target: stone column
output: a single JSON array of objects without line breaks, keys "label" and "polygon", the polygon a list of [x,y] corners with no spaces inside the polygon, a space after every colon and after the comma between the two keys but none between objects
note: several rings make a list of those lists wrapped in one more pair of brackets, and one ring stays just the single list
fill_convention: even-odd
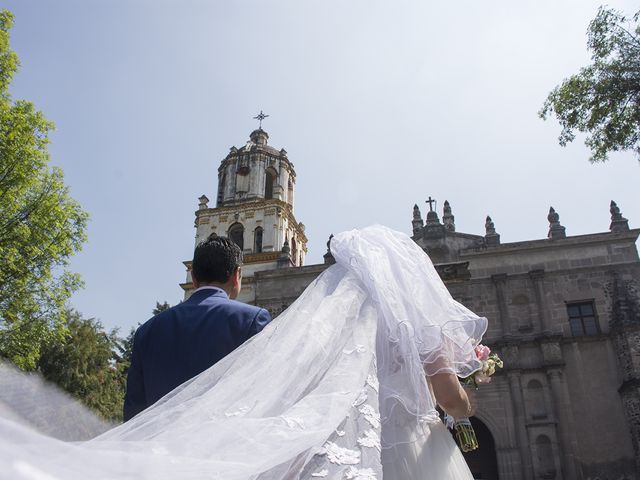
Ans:
[{"label": "stone column", "polygon": [[509,334],[512,332],[512,328],[510,320],[504,292],[504,288],[507,280],[507,274],[496,274],[491,276],[491,279],[494,284],[496,291],[497,305],[498,305],[501,330],[500,335]]},{"label": "stone column", "polygon": [[516,371],[509,371],[507,374],[509,382],[514,414],[514,422],[516,430],[516,435],[519,453],[520,453],[522,470],[521,471],[522,478],[526,480],[533,480],[533,468],[531,458],[531,449],[529,443],[528,435],[526,427],[525,411],[520,376],[520,372]]},{"label": "stone column", "polygon": [[543,282],[544,270],[540,269],[541,270],[533,270],[529,272],[529,276],[533,284],[535,293],[538,310],[538,323],[539,331],[546,333],[551,333],[551,323],[545,298]]},{"label": "stone column", "polygon": [[552,367],[547,369],[547,374],[551,387],[553,402],[553,409],[557,422],[557,426],[561,448],[560,456],[562,467],[562,478],[568,480],[583,478],[578,475],[579,468],[576,464],[575,453],[577,449],[577,441],[572,432],[575,431],[573,419],[570,409],[570,398],[568,390],[561,367]]},{"label": "stone column", "polygon": [[506,447],[504,448],[496,448],[496,452],[498,467],[498,472],[500,480],[522,480],[522,468],[521,455],[518,448],[510,447]]}]

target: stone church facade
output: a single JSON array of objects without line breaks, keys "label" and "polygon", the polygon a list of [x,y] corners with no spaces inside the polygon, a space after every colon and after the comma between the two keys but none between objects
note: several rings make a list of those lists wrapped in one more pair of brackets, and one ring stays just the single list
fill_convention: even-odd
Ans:
[{"label": "stone church facade", "polygon": [[[640,261],[636,247],[640,229],[631,229],[615,203],[611,202],[609,216],[603,211],[604,232],[570,237],[553,208],[548,213],[549,229],[544,238],[521,242],[502,243],[491,218],[487,217],[484,236],[457,232],[450,203],[445,202],[441,221],[430,200],[425,222],[418,206],[414,206],[411,226],[413,240],[429,254],[454,298],[490,321],[484,342],[500,354],[506,364],[490,384],[476,391],[478,410],[473,420],[481,448],[465,456],[476,478],[487,480],[555,479],[560,480],[640,480]],[[303,225],[293,216],[294,169],[285,151],[267,146],[268,135],[260,129],[253,132],[247,146],[232,150],[219,166],[217,207],[209,209],[207,197],[201,197],[196,215],[197,243],[212,234],[227,235],[240,243],[246,256],[241,300],[268,308],[274,316],[288,307],[320,273],[334,262],[328,248],[323,264],[305,266],[306,242]],[[186,262],[188,279],[182,286],[187,297],[192,288],[189,272],[190,262]]]}]

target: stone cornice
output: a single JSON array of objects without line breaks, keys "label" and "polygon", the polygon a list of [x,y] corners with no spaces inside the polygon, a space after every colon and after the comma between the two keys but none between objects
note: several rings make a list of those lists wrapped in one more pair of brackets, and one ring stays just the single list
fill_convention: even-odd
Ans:
[{"label": "stone cornice", "polygon": [[[596,335],[582,336],[565,336],[558,334],[547,335],[540,333],[529,335],[517,335],[509,334],[493,340],[487,344],[490,346],[497,349],[513,346],[522,347],[540,347],[544,344],[554,343],[564,345],[578,343],[593,343],[611,341],[611,335],[607,333],[600,333]],[[542,365],[538,368],[545,368],[553,365]]]},{"label": "stone cornice", "polygon": [[560,239],[547,239],[531,240],[519,242],[505,243],[495,246],[465,249],[459,252],[460,258],[467,258],[479,256],[486,256],[509,255],[519,251],[543,250],[552,247],[558,249],[563,248],[567,249],[589,245],[620,243],[634,243],[640,234],[640,229],[632,229],[626,232],[605,232],[601,233],[570,236]]},{"label": "stone cornice", "polygon": [[[427,241],[430,240],[446,239],[448,237],[458,238],[462,238],[476,241],[485,238],[481,235],[478,235],[459,232],[452,232],[444,229],[442,235],[435,236],[431,237],[427,237],[423,236],[423,230],[426,234],[426,226],[424,226],[419,233],[412,236],[411,238],[418,243],[418,240],[422,239]],[[445,227],[441,224],[440,226]]]},{"label": "stone cornice", "polygon": [[[550,278],[556,276],[588,272],[601,272],[604,270],[611,271],[627,267],[635,267],[640,269],[640,262],[634,261],[628,261],[624,262],[612,263],[584,266],[561,268],[544,271],[545,277],[543,278]],[[524,272],[512,273],[501,273],[480,277],[473,277],[467,282],[472,283],[484,283],[493,279],[491,278],[501,275],[506,275],[506,281],[529,278],[530,271]]]},{"label": "stone cornice", "polygon": [[315,274],[319,274],[331,266],[330,265],[322,264],[315,264],[313,265],[309,265],[298,267],[294,267],[281,269],[265,270],[255,272],[254,275],[257,278],[263,279],[276,277],[291,276]]},{"label": "stone cornice", "polygon": [[238,213],[253,212],[260,210],[264,210],[268,208],[276,208],[276,214],[285,215],[294,228],[303,243],[305,252],[308,240],[304,232],[299,223],[294,216],[292,207],[289,203],[276,199],[258,199],[254,200],[220,207],[201,209],[195,211],[196,222],[202,217],[209,217],[215,215],[226,215]]},{"label": "stone cornice", "polygon": [[243,264],[264,263],[266,262],[277,261],[281,254],[281,252],[260,252],[262,253],[247,254],[243,256]]},{"label": "stone cornice", "polygon": [[196,210],[195,213],[196,217],[205,216],[232,214],[238,212],[244,212],[261,210],[268,207],[278,207],[282,208],[291,207],[289,203],[276,199],[266,199],[258,198],[256,199],[248,200],[223,206]]},{"label": "stone cornice", "polygon": [[293,164],[286,155],[283,155],[282,152],[270,146],[254,145],[249,152],[245,150],[238,149],[234,152],[229,153],[222,161],[218,169],[219,174],[230,164],[238,161],[241,156],[249,155],[251,161],[263,161],[259,156],[265,156],[271,159],[278,160],[286,166],[294,178],[296,176]]}]

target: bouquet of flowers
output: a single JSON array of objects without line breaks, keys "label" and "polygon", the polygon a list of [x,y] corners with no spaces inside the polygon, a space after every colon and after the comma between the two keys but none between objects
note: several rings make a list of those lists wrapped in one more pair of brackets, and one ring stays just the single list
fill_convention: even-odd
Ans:
[{"label": "bouquet of flowers", "polygon": [[[477,357],[482,363],[482,367],[468,377],[461,380],[461,383],[466,386],[477,388],[481,385],[490,383],[491,377],[495,372],[497,368],[503,368],[503,362],[496,353],[492,353],[489,347],[479,344],[475,348],[475,353]],[[477,437],[468,417],[459,418],[454,420],[451,416],[445,414],[445,421],[448,427],[453,429],[455,437],[460,448],[464,452],[472,451],[478,448],[478,444]]]}]

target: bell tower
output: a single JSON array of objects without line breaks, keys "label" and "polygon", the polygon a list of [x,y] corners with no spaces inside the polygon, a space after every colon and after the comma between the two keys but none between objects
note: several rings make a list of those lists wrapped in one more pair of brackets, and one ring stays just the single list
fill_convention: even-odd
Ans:
[{"label": "bell tower", "polygon": [[[231,147],[227,156],[222,160],[218,169],[217,195],[214,208],[209,206],[210,200],[204,195],[199,198],[199,207],[195,213],[196,245],[212,235],[227,236],[242,248],[244,258],[243,273],[243,287],[238,299],[250,303],[255,300],[253,276],[256,271],[303,266],[307,250],[307,241],[303,224],[298,222],[294,215],[294,198],[296,175],[293,164],[288,158],[286,150],[274,148],[268,144],[269,134],[260,127],[249,134],[249,139],[242,148]],[[187,282],[181,285],[187,298],[193,289],[190,272],[191,262],[187,260]],[[267,116],[261,114],[257,118],[261,120]]]}]

